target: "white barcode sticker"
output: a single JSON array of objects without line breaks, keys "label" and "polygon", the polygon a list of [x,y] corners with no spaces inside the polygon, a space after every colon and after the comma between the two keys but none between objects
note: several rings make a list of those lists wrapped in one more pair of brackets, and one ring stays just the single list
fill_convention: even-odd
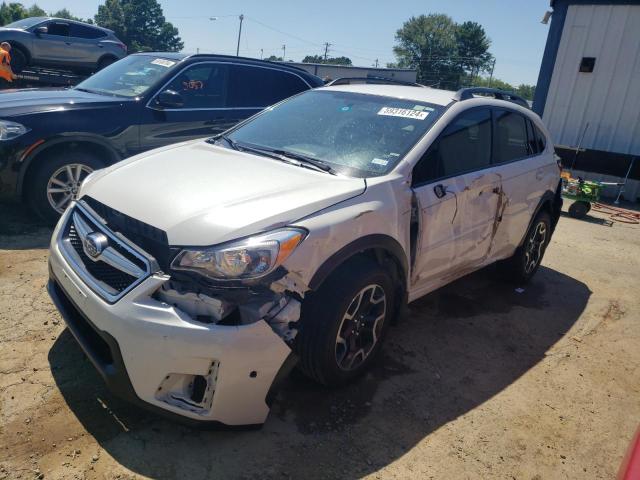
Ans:
[{"label": "white barcode sticker", "polygon": [[388,160],[377,158],[373,158],[375,159],[371,160],[371,163],[377,165],[385,166],[388,164]]},{"label": "white barcode sticker", "polygon": [[159,58],[152,60],[151,64],[158,65],[165,67],[169,67],[173,66],[177,62],[169,60],[160,58]]},{"label": "white barcode sticker", "polygon": [[425,111],[421,111],[410,109],[406,109],[391,107],[382,107],[378,113],[378,115],[390,116],[423,120],[428,116],[429,112]]}]

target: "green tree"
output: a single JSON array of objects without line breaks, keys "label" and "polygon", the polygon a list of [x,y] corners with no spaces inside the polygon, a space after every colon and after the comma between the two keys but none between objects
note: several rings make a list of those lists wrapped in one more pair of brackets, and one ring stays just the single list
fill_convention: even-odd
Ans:
[{"label": "green tree", "polygon": [[36,4],[35,4],[26,10],[26,16],[29,17],[36,17],[45,16],[47,15],[45,11]]},{"label": "green tree", "polygon": [[489,52],[491,42],[482,26],[475,22],[468,21],[461,24],[457,25],[456,34],[457,63],[462,70],[472,77],[478,75],[483,72],[488,72],[491,68],[494,59],[493,55]]},{"label": "green tree", "polygon": [[337,57],[328,57],[325,61],[324,56],[320,55],[308,55],[303,58],[302,62],[305,63],[331,64],[336,65],[352,65],[352,61],[347,57],[343,56]]},{"label": "green tree", "polygon": [[416,68],[418,72],[418,81],[425,84],[431,84],[440,83],[441,88],[451,88],[451,84],[455,83],[461,73],[451,59],[457,55],[456,23],[449,16],[442,14],[430,14],[410,18],[396,33],[395,37],[397,44],[394,48],[394,52],[398,60],[398,66],[402,68]]},{"label": "green tree", "polygon": [[280,57],[273,55],[272,55],[264,59],[267,61],[280,62],[284,61],[283,60],[283,59],[284,58]]},{"label": "green tree", "polygon": [[14,2],[7,3],[3,2],[0,6],[0,25],[5,25],[12,22],[23,19],[28,17],[27,11],[22,4]]},{"label": "green tree", "polygon": [[184,46],[177,29],[171,23],[166,21],[162,9],[157,0],[106,0],[104,4],[99,6],[95,19],[96,24],[113,30],[120,39],[128,45],[130,51],[180,51]]},{"label": "green tree", "polygon": [[536,86],[534,85],[521,84],[517,87],[516,91],[519,95],[528,100],[533,100],[535,92]]},{"label": "green tree", "polygon": [[56,11],[58,12],[51,13],[51,16],[54,17],[72,20],[80,21],[84,22],[93,23],[91,19],[87,20],[85,20],[79,17],[77,17],[71,14],[71,13],[67,8],[63,8],[63,9]]}]

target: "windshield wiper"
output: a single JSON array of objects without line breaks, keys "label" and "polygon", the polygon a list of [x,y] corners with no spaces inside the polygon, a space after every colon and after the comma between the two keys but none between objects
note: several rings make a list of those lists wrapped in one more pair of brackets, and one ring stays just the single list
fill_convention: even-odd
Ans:
[{"label": "windshield wiper", "polygon": [[304,165],[300,166],[313,166],[317,170],[323,171],[329,173],[333,175],[337,175],[337,173],[328,163],[318,159],[302,154],[285,150],[279,149],[269,149],[270,152],[277,155],[296,160]]},{"label": "windshield wiper", "polygon": [[237,150],[241,150],[241,149],[237,143],[237,142],[228,137],[227,135],[223,134],[219,134],[215,136],[206,141],[208,141],[212,140],[214,143],[220,140],[224,140],[232,149]]}]

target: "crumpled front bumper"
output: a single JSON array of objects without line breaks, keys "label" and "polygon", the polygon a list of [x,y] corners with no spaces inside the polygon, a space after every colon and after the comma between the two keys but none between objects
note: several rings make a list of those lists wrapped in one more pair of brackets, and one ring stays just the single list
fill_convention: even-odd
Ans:
[{"label": "crumpled front bumper", "polygon": [[[89,288],[73,270],[58,247],[54,231],[50,252],[49,264],[50,272],[49,293],[72,333],[113,392],[123,398],[155,411],[188,420],[233,426],[263,424],[269,412],[267,401],[273,387],[290,369],[292,357],[290,349],[264,320],[247,325],[231,326],[199,323],[175,307],[152,298],[153,293],[169,278],[161,274],[152,275],[115,303],[109,304]],[[180,398],[180,394],[196,376],[207,379],[203,401],[198,405]]]}]

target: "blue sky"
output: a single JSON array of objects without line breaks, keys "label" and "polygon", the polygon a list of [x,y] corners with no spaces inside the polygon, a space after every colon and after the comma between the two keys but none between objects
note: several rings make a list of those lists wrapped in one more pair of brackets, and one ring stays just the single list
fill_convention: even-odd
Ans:
[{"label": "blue sky", "polygon": [[[262,48],[265,57],[273,54],[282,56],[282,44],[286,45],[286,58],[299,61],[307,54],[323,53],[323,42],[331,42],[330,55],[350,57],[355,65],[372,65],[377,57],[382,66],[393,60],[394,32],[412,15],[435,13],[446,13],[459,22],[471,20],[483,25],[492,41],[491,51],[497,58],[495,76],[514,84],[536,82],[548,30],[540,21],[549,6],[549,0],[399,0],[392,1],[332,0],[309,1],[304,0],[160,0],[166,18],[178,27],[185,44],[185,51],[196,51],[235,54],[238,28],[238,14],[243,13],[245,17],[240,51],[241,55],[259,57]],[[93,17],[101,0],[38,0],[37,4],[48,11],[66,7],[78,16]],[[27,5],[31,5],[31,0],[20,0]],[[208,20],[211,16],[219,17],[214,21]]]}]

